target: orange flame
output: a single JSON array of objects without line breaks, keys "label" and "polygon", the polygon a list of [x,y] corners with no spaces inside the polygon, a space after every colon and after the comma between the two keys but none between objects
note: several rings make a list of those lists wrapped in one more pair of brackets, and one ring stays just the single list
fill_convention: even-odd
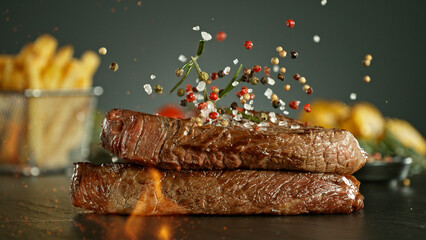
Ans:
[{"label": "orange flame", "polygon": [[171,231],[170,230],[169,225],[165,224],[163,224],[160,228],[158,235],[158,239],[161,240],[170,240]]}]

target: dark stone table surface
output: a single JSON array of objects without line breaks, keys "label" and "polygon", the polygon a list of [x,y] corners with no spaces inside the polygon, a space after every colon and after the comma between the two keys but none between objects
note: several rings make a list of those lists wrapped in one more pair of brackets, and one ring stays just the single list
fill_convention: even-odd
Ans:
[{"label": "dark stone table surface", "polygon": [[62,175],[38,177],[28,177],[5,175],[0,175],[0,239],[321,239],[426,239],[426,173],[412,177],[410,186],[406,187],[400,184],[374,183],[362,182],[361,191],[365,197],[365,208],[357,213],[346,215],[265,216],[183,216],[149,217],[105,216],[85,212],[72,206],[69,197],[69,176]]}]

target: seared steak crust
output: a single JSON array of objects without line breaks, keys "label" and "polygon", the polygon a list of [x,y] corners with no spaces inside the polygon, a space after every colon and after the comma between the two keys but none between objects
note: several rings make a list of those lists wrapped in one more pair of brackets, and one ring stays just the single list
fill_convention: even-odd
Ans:
[{"label": "seared steak crust", "polygon": [[161,215],[200,214],[231,214],[269,214],[278,215],[351,213],[363,208],[363,197],[359,192],[359,183],[353,176],[321,173],[311,173],[272,171],[237,170],[227,171],[194,171],[190,170],[174,171],[165,171],[128,164],[107,164],[98,166],[87,163],[76,163],[71,183],[71,198],[74,206],[101,213],[112,214]]},{"label": "seared steak crust", "polygon": [[256,132],[252,127],[247,128],[242,126],[223,127],[211,125],[197,126],[189,119],[182,120],[158,116],[121,109],[115,109],[108,112],[103,124],[103,130],[101,134],[101,143],[104,148],[130,162],[146,166],[151,166],[162,169],[169,170],[189,169],[196,170],[247,169],[290,170],[346,174],[350,174],[360,169],[366,163],[367,155],[350,132],[338,129],[326,129],[314,126],[306,126],[301,122],[280,116],[280,120],[288,122],[288,127],[276,125],[259,128]]}]

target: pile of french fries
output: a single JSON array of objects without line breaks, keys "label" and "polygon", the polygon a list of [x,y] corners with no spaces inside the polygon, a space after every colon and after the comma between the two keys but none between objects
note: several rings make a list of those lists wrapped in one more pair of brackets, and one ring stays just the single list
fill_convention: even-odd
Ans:
[{"label": "pile of french fries", "polygon": [[[63,168],[70,164],[70,154],[81,145],[84,140],[88,117],[91,113],[91,98],[87,96],[66,96],[66,90],[87,89],[92,88],[92,79],[100,63],[99,55],[92,51],[86,51],[79,59],[73,58],[74,50],[72,46],[68,45],[58,48],[57,40],[49,35],[41,35],[32,43],[26,44],[17,55],[0,55],[0,163],[24,164],[33,163],[40,168],[49,169]],[[64,95],[45,97],[26,97],[18,92],[28,89],[39,89],[47,91],[63,91]],[[18,94],[10,94],[10,91],[17,91]],[[2,94],[2,90],[8,90]]]}]

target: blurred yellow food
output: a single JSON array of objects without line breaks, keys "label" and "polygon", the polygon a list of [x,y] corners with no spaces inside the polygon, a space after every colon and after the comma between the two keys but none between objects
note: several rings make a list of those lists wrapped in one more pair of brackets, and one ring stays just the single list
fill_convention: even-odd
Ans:
[{"label": "blurred yellow food", "polygon": [[301,121],[308,122],[312,125],[316,125],[321,126],[327,128],[339,128],[341,122],[348,117],[350,113],[350,109],[347,105],[342,102],[336,101],[320,100],[316,100],[311,104],[312,112],[308,113],[303,111],[299,118]]},{"label": "blurred yellow food", "polygon": [[340,127],[349,131],[354,134],[355,137],[365,139],[379,139],[383,138],[384,134],[384,130],[385,122],[383,117],[380,111],[373,105],[369,103],[363,102],[354,105],[351,109],[349,117],[342,121]]},{"label": "blurred yellow food", "polygon": [[413,149],[422,155],[426,155],[426,142],[422,135],[409,123],[405,120],[393,118],[386,118],[386,127],[387,131],[401,143],[406,147]]}]

